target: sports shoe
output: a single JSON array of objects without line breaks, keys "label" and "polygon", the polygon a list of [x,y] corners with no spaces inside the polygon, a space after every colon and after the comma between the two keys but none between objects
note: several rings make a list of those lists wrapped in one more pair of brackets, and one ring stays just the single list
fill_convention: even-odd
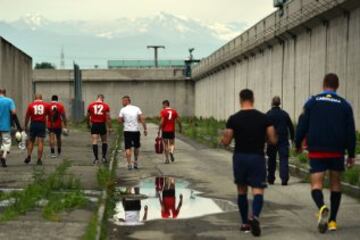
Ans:
[{"label": "sports shoe", "polygon": [[133,168],[137,170],[138,168],[139,170],[137,162],[135,162],[133,166]]},{"label": "sports shoe", "polygon": [[41,159],[38,159],[37,161],[37,165],[40,166],[44,165],[43,164]]},{"label": "sports shoe", "polygon": [[51,158],[56,158],[58,156],[54,153],[52,153],[51,156]]},{"label": "sports shoe", "polygon": [[173,163],[175,161],[174,154],[172,153],[170,153],[170,158]]},{"label": "sports shoe", "polygon": [[336,221],[330,221],[328,224],[328,230],[331,231],[336,231],[337,229],[337,225]]},{"label": "sports shoe", "polygon": [[320,208],[318,215],[318,229],[320,233],[325,233],[328,229],[329,211],[328,207],[325,204],[324,206]]},{"label": "sports shoe", "polygon": [[5,168],[7,167],[6,160],[3,158],[1,158],[1,165],[4,169]]},{"label": "sports shoe", "polygon": [[247,233],[251,232],[251,228],[249,224],[242,224],[240,228],[240,231],[246,233]]},{"label": "sports shoe", "polygon": [[282,186],[287,186],[288,184],[288,182],[284,182],[286,181],[282,182]]},{"label": "sports shoe", "polygon": [[25,164],[29,164],[31,162],[31,158],[29,155],[24,161]]},{"label": "sports shoe", "polygon": [[251,221],[250,219],[249,222],[251,228],[251,232],[253,236],[257,236],[256,237],[261,235],[261,232],[260,223],[257,218],[254,217]]},{"label": "sports shoe", "polygon": [[133,168],[132,165],[128,165],[128,169],[130,172]]},{"label": "sports shoe", "polygon": [[93,165],[98,165],[99,164],[99,160],[98,159],[94,159],[93,161]]},{"label": "sports shoe", "polygon": [[102,163],[106,164],[107,162],[108,164],[108,159],[107,161],[106,157],[103,157],[102,159]]},{"label": "sports shoe", "polygon": [[167,158],[165,161],[165,164],[170,164],[170,162]]}]

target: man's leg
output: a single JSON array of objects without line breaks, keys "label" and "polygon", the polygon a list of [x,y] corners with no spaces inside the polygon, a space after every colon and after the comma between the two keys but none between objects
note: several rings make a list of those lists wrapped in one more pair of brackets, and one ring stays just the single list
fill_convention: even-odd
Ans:
[{"label": "man's leg", "polygon": [[269,184],[274,184],[276,177],[275,178],[276,165],[277,147],[274,145],[270,145],[270,143],[267,147],[268,165],[268,180]]},{"label": "man's leg", "polygon": [[131,148],[127,148],[129,149],[125,149],[125,152],[128,165],[129,169],[131,167],[132,169],[132,158],[131,160],[132,156],[132,152]]},{"label": "man's leg", "polygon": [[38,159],[37,163],[38,165],[42,165],[43,147],[44,149],[44,138],[40,137],[38,139]]},{"label": "man's leg", "polygon": [[107,161],[107,157],[106,159],[108,147],[107,140],[107,134],[103,134],[105,135],[101,135],[102,147],[102,160],[105,164]]},{"label": "man's leg", "polygon": [[51,157],[55,157],[55,137],[56,139],[55,133],[51,132],[49,134],[49,141],[51,153]]},{"label": "man's leg", "polygon": [[175,161],[174,155],[175,147],[175,139],[173,138],[174,139],[170,139],[169,142],[169,151],[172,163],[173,162]]},{"label": "man's leg", "polygon": [[[341,191],[341,172],[335,171],[330,171],[330,187],[331,193],[330,197],[331,205],[330,210],[331,208],[329,222],[333,221],[336,222],[337,215],[341,201],[342,194]],[[335,229],[331,229],[334,230],[336,230],[336,226],[335,225]]]},{"label": "man's leg", "polygon": [[57,152],[59,156],[61,154],[62,146],[62,142],[61,131],[60,133],[56,135],[57,147]]},{"label": "man's leg", "polygon": [[134,148],[134,166],[137,166],[139,157],[140,148]]},{"label": "man's leg", "polygon": [[169,163],[169,140],[167,139],[163,139],[164,151],[165,159],[165,163]]},{"label": "man's leg", "polygon": [[2,167],[7,167],[6,162],[7,155],[10,150],[11,146],[11,137],[10,133],[1,133],[1,157],[0,155],[1,163]]},{"label": "man's leg", "polygon": [[135,134],[134,132],[134,137],[133,141],[134,147],[134,168],[137,169],[138,169],[138,164],[140,149],[141,144],[140,143],[140,132],[136,132]]},{"label": "man's leg", "polygon": [[[322,189],[323,189],[323,184],[325,173],[326,172],[317,172],[311,174],[311,186],[312,190],[311,194],[314,201],[319,210],[318,215],[318,229],[320,233],[324,233],[327,231],[328,227],[329,210],[327,206],[325,205],[324,200]],[[328,161],[325,159],[323,160],[314,160],[317,161]]]},{"label": "man's leg", "polygon": [[92,147],[94,158],[95,158],[93,163],[96,164],[97,164],[99,159],[98,158],[98,134],[93,134],[91,135],[92,141]]},{"label": "man's leg", "polygon": [[252,188],[253,200],[253,216],[254,218],[259,219],[263,206],[263,201],[264,189],[258,188]]},{"label": "man's leg", "polygon": [[27,164],[31,162],[31,157],[34,146],[34,145],[36,138],[32,136],[31,135],[29,141],[28,139],[27,150],[27,154],[28,154],[25,160],[23,161]]},{"label": "man's leg", "polygon": [[248,219],[248,199],[247,194],[248,188],[245,184],[244,186],[239,185],[237,186],[238,194],[238,206],[240,214],[242,221],[243,226],[249,224]]},{"label": "man's leg", "polygon": [[282,183],[282,185],[286,185],[288,184],[289,176],[289,162],[288,164],[289,158],[289,144],[287,140],[284,142],[279,143],[279,149],[278,147],[279,152],[280,170],[280,176]]}]

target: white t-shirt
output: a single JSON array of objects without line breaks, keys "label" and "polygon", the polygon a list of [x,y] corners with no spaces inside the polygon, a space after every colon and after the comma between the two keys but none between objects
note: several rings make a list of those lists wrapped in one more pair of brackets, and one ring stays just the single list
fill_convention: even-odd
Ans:
[{"label": "white t-shirt", "polygon": [[128,106],[124,107],[120,110],[119,117],[123,118],[124,120],[124,131],[133,132],[138,132],[139,130],[139,117],[142,113],[142,112],[139,107],[131,105],[126,105]]}]

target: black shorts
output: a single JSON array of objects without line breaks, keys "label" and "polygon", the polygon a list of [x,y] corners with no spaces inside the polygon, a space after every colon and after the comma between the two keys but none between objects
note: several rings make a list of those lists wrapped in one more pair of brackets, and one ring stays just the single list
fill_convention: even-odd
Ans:
[{"label": "black shorts", "polygon": [[175,132],[162,132],[162,137],[163,139],[167,139],[171,140],[175,139]]},{"label": "black shorts", "polygon": [[334,171],[341,172],[345,171],[345,158],[343,157],[341,158],[336,158],[316,159],[310,159],[309,164],[310,162],[310,173],[318,173],[328,171]]},{"label": "black shorts", "polygon": [[36,137],[41,138],[45,138],[46,132],[46,126],[44,122],[31,122],[30,127],[30,140],[34,141]]},{"label": "black shorts", "polygon": [[266,162],[264,156],[258,154],[254,154],[234,153],[233,160],[233,170],[234,174],[235,184],[242,186],[249,186],[255,188],[267,188],[266,179]]},{"label": "black shorts", "polygon": [[94,135],[100,135],[102,136],[107,134],[107,130],[106,125],[105,123],[92,123],[91,128],[91,134]]},{"label": "black shorts", "polygon": [[54,134],[58,137],[60,137],[62,133],[62,128],[48,128],[49,133],[53,133]]},{"label": "black shorts", "polygon": [[168,190],[163,190],[162,195],[163,193],[163,198],[166,197],[175,197],[175,189],[166,189]]},{"label": "black shorts", "polygon": [[123,206],[125,211],[140,211],[141,209],[141,201],[139,200],[134,200],[124,199],[123,202]]},{"label": "black shorts", "polygon": [[124,131],[124,137],[125,149],[131,149],[132,147],[136,148],[140,148],[140,132],[132,132]]}]

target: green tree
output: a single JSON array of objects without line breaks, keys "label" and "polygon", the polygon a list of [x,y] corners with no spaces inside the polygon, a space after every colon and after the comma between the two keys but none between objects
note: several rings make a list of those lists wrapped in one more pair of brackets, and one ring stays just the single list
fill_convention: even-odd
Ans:
[{"label": "green tree", "polygon": [[52,63],[46,62],[42,62],[40,63],[36,63],[35,68],[36,69],[56,69],[56,68]]}]

